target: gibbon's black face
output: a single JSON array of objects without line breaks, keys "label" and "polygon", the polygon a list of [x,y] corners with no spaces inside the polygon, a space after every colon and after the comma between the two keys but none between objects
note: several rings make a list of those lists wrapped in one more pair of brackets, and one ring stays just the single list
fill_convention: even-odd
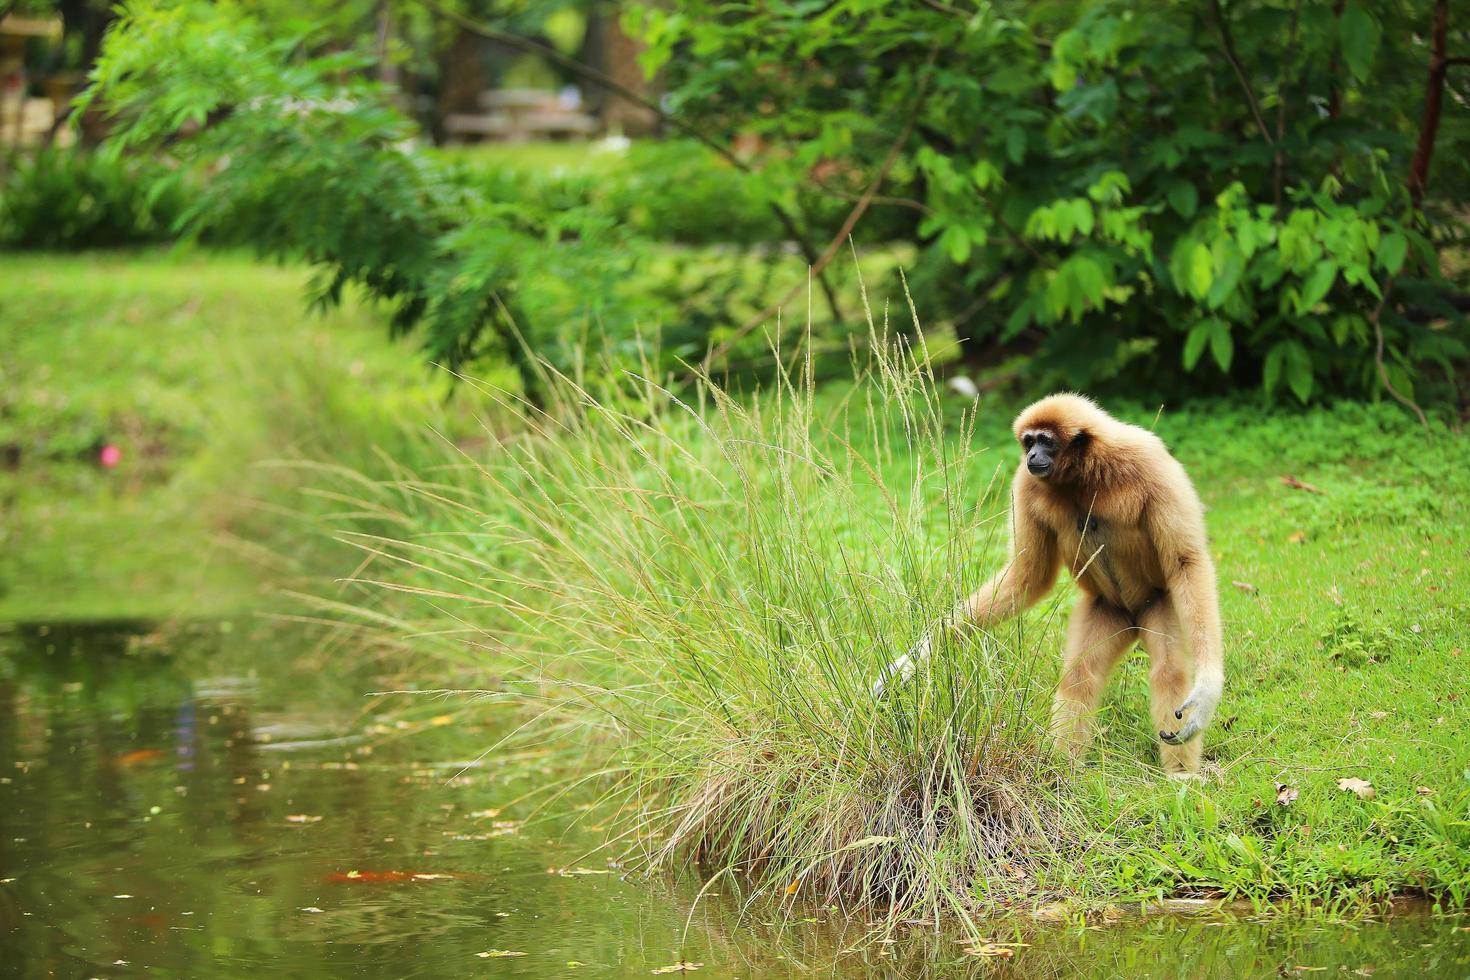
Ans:
[{"label": "gibbon's black face", "polygon": [[1026,430],[1022,435],[1021,441],[1028,470],[1032,476],[1042,479],[1049,477],[1055,468],[1058,445],[1050,430]]}]

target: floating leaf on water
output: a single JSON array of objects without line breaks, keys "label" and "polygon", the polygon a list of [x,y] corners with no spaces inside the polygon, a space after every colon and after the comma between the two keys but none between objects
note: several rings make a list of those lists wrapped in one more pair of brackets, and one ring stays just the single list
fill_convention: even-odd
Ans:
[{"label": "floating leaf on water", "polygon": [[285,819],[288,823],[299,824],[307,824],[319,822],[324,818],[319,815],[296,814],[294,815],[287,815]]},{"label": "floating leaf on water", "polygon": [[116,761],[118,765],[125,767],[132,766],[159,759],[164,755],[162,750],[155,748],[146,748],[127,752],[117,757]]},{"label": "floating leaf on water", "polygon": [[1369,781],[1354,777],[1346,777],[1338,780],[1338,786],[1339,790],[1350,792],[1365,800],[1373,799],[1377,793]]},{"label": "floating leaf on water", "polygon": [[313,906],[309,907],[305,907],[299,908],[299,911],[310,913],[322,913],[325,911],[318,907]]},{"label": "floating leaf on water", "polygon": [[130,894],[118,894],[113,896],[116,899],[132,899],[134,896]]},{"label": "floating leaf on water", "polygon": [[611,870],[605,869],[590,869],[577,867],[579,868],[548,868],[546,873],[565,877],[591,875],[601,875],[612,874]]},{"label": "floating leaf on water", "polygon": [[652,974],[656,975],[669,974],[681,972],[691,972],[699,969],[705,964],[701,963],[692,963],[685,961],[680,961],[679,963],[651,970]]},{"label": "floating leaf on water", "polygon": [[324,876],[324,881],[340,883],[389,883],[454,879],[457,875],[446,873],[407,872],[392,870],[385,871],[363,870],[352,870],[344,873],[335,873]]},{"label": "floating leaf on water", "polygon": [[519,957],[527,955],[525,952],[521,951],[492,949],[487,951],[480,952],[475,954],[478,958],[492,958]]}]

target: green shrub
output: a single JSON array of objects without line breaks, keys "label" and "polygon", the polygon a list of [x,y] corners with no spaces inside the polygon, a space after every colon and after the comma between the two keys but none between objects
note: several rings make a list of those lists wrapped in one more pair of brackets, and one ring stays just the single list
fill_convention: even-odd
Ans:
[{"label": "green shrub", "polygon": [[665,69],[672,111],[717,139],[756,135],[764,148],[754,163],[766,195],[788,202],[822,175],[859,174],[841,189],[850,194],[892,160],[882,194],[925,252],[913,279],[917,304],[928,324],[951,318],[978,358],[997,347],[1027,346],[1060,384],[1095,389],[1105,383],[1177,394],[1255,387],[1300,400],[1381,390],[1380,370],[1406,393],[1430,365],[1451,375],[1467,355],[1465,320],[1450,308],[1438,252],[1463,235],[1470,127],[1448,112],[1440,129],[1429,196],[1414,193],[1411,160],[1422,126],[1430,10],[1381,0],[1203,3],[1118,1],[1048,4],[1022,2],[882,4],[853,0],[819,4],[779,0],[732,15],[727,4],[693,0],[679,5],[632,3],[629,18],[648,46],[644,67]]},{"label": "green shrub", "polygon": [[170,240],[189,196],[179,175],[152,161],[107,156],[80,150],[47,149],[31,155],[15,154],[0,173],[0,247],[66,250],[142,244]]}]

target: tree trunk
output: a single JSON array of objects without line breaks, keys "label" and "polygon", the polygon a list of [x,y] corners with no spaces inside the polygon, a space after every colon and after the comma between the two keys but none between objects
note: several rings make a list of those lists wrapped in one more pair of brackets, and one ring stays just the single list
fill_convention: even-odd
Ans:
[{"label": "tree trunk", "polygon": [[484,60],[485,40],[462,28],[457,29],[452,42],[438,53],[439,89],[435,107],[434,133],[436,142],[444,142],[443,121],[448,114],[476,114],[482,111],[479,100],[487,85]]},{"label": "tree trunk", "polygon": [[[637,59],[643,46],[621,27],[622,4],[617,1],[594,4],[588,15],[587,35],[583,48],[581,61],[611,77],[615,82],[647,99],[657,100],[657,84],[647,79]],[[645,108],[604,90],[588,92],[588,104],[598,115],[605,128],[632,136],[649,135],[657,131],[659,121],[656,115]]]},{"label": "tree trunk", "polygon": [[1410,169],[1408,188],[1414,208],[1421,207],[1427,184],[1428,174],[1441,115],[1444,83],[1447,69],[1448,0],[1436,0],[1431,35],[1430,63],[1425,96],[1424,112],[1417,145]]}]

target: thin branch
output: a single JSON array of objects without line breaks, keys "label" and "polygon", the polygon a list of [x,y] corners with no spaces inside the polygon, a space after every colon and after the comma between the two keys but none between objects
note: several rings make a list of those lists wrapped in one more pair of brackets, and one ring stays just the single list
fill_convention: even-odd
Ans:
[{"label": "thin branch", "polygon": [[[872,205],[899,207],[917,211],[927,216],[935,213],[933,208],[923,202],[910,198],[880,195],[874,195],[871,200]],[[846,202],[855,202],[861,199],[861,194],[856,194],[833,187],[814,178],[811,183],[823,194]]]},{"label": "thin branch", "polygon": [[1412,399],[1399,392],[1392,384],[1387,373],[1384,356],[1385,341],[1381,323],[1382,315],[1388,302],[1394,283],[1394,279],[1391,275],[1384,283],[1380,300],[1369,318],[1375,332],[1376,340],[1375,361],[1382,385],[1397,401],[1414,411],[1425,430],[1429,431],[1430,427],[1425,413]]},{"label": "thin branch", "polygon": [[[421,7],[472,34],[543,58],[614,94],[651,112],[664,123],[704,145],[742,173],[754,174],[755,170],[727,147],[688,122],[667,112],[659,105],[600,71],[539,42],[481,23],[443,6],[435,0],[415,0]],[[810,265],[816,265],[818,257],[815,250],[792,216],[776,202],[770,202],[768,206],[789,236],[798,244]],[[835,290],[829,281],[818,272],[818,278],[834,317],[841,317]]]},{"label": "thin branch", "polygon": [[[939,49],[937,45],[931,49],[921,72],[919,84],[913,101],[898,137],[894,140],[877,172],[812,269],[811,275],[819,275],[836,255],[842,244],[850,235],[857,222],[873,202],[878,189],[895,163],[913,131],[915,124],[927,95],[930,78],[929,69],[936,59]],[[750,319],[728,338],[705,357],[701,365],[701,371],[708,371],[712,363],[730,350],[732,346],[774,315],[801,292],[802,284],[798,283],[782,298]]]},{"label": "thin branch", "polygon": [[1252,116],[1264,139],[1274,145],[1274,141],[1262,114],[1260,106],[1237,54],[1233,37],[1219,0],[1210,0],[1223,52],[1234,72],[1246,98]]}]

